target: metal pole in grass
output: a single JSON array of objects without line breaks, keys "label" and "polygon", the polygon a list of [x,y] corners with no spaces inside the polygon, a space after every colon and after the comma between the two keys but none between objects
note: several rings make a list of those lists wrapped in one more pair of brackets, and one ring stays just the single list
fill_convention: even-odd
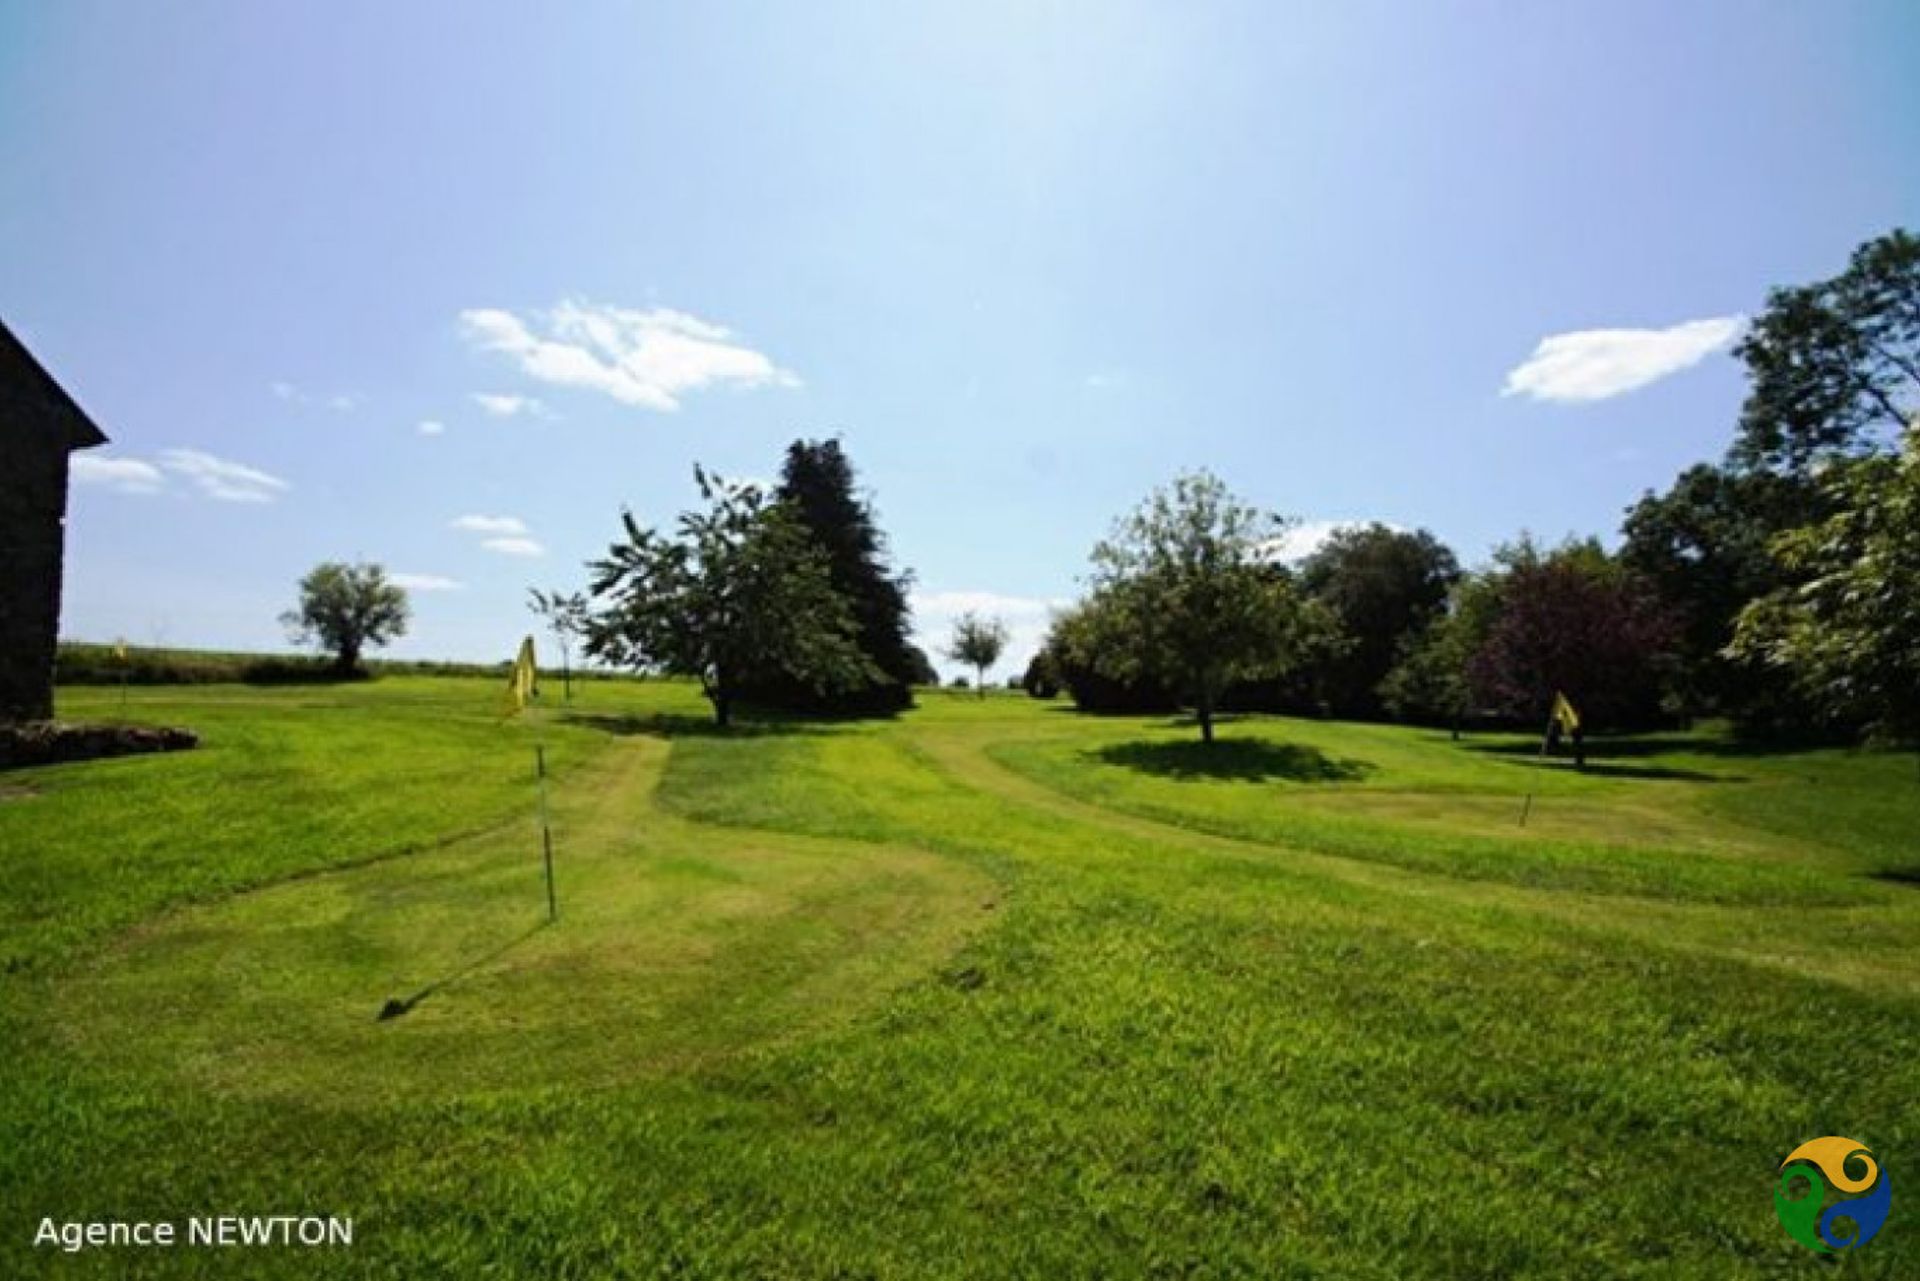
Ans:
[{"label": "metal pole in grass", "polygon": [[[557,902],[554,878],[543,736],[544,720],[535,715],[535,743],[538,807],[542,836],[543,860],[550,922],[557,921]],[[506,715],[510,717],[524,710],[528,703],[539,699],[537,667],[532,636],[526,636],[511,667],[506,699]]]},{"label": "metal pole in grass", "polygon": [[542,837],[545,880],[550,922],[557,922],[557,904],[554,875],[552,840],[548,813],[547,780],[543,743],[536,741],[536,763],[538,779],[539,809]]}]

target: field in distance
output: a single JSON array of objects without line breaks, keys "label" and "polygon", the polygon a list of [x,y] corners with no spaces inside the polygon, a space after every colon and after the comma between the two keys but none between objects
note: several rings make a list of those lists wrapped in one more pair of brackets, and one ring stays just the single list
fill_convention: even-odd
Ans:
[{"label": "field in distance", "polygon": [[[601,680],[504,723],[497,679],[390,675],[365,684],[64,689],[60,714],[193,727],[199,751],[0,774],[0,1274],[538,1277],[1772,1276],[1811,1265],[1773,1219],[1774,1170],[1802,1139],[1840,1133],[1870,1145],[1898,1183],[1920,1138],[1920,800],[1912,756],[1750,750],[1710,732],[1599,741],[1587,773],[1538,758],[1527,739],[1261,717],[1229,721],[1211,752],[1171,718],[1084,718],[1061,704],[932,692],[898,721],[858,724],[759,721],[716,732],[687,684]],[[175,1219],[217,1213],[351,1216],[351,1248],[99,1253],[57,1260],[30,1245],[40,1218]],[[1863,1278],[1920,1272],[1920,1212],[1896,1189],[1892,1220],[1847,1268]],[[560,921],[547,925],[531,759],[537,738],[550,759]]]}]

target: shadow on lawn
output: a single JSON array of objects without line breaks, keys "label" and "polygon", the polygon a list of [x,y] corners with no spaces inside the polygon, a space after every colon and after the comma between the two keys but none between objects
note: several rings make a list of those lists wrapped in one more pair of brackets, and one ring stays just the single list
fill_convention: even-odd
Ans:
[{"label": "shadow on lawn", "polygon": [[1533,755],[1523,757],[1517,754],[1502,763],[1532,768],[1578,772],[1592,777],[1655,781],[1679,781],[1713,783],[1745,782],[1745,775],[1715,774],[1677,767],[1627,764],[1589,756],[1585,767],[1577,769],[1571,758],[1563,756],[1540,759],[1536,748]]},{"label": "shadow on lawn", "polygon": [[1198,741],[1135,741],[1111,745],[1090,753],[1102,762],[1164,777],[1184,779],[1209,778],[1255,782],[1276,779],[1306,782],[1352,781],[1373,771],[1369,762],[1332,758],[1312,746],[1255,739],[1227,739],[1208,744]]},{"label": "shadow on lawn", "polygon": [[567,722],[616,736],[642,735],[671,738],[743,738],[820,733],[812,725],[797,720],[752,718],[743,720],[737,712],[731,726],[719,727],[710,717],[683,713],[653,713],[646,715],[568,715]]},{"label": "shadow on lawn", "polygon": [[377,1014],[377,1021],[386,1021],[401,1017],[410,1012],[430,996],[451,986],[481,967],[498,959],[547,928],[550,922],[542,921],[520,935],[463,965],[441,978],[429,983],[405,998],[390,998]]},{"label": "shadow on lawn", "polygon": [[[1652,756],[1675,755],[1734,759],[1797,754],[1825,744],[1776,742],[1702,737],[1679,734],[1652,734],[1627,737],[1590,736],[1587,741],[1590,761],[1643,758]],[[1468,751],[1505,756],[1537,756],[1540,736],[1536,733],[1528,737],[1491,742],[1461,741]]]}]

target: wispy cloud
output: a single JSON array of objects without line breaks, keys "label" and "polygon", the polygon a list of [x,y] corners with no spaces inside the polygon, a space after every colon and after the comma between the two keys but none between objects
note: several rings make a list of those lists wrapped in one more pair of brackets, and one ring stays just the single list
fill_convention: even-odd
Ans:
[{"label": "wispy cloud", "polygon": [[1509,373],[1501,394],[1557,402],[1591,402],[1624,394],[1690,367],[1733,342],[1746,322],[1741,314],[1687,321],[1664,329],[1595,329],[1551,335],[1541,340],[1530,357]]},{"label": "wispy cloud", "polygon": [[321,397],[287,381],[274,381],[269,384],[269,389],[275,398],[291,404],[306,406],[321,404],[337,412],[351,412],[361,404],[361,397],[351,394],[339,393]]},{"label": "wispy cloud", "polygon": [[70,476],[75,483],[112,489],[119,492],[135,494],[151,494],[160,492],[165,486],[165,477],[158,467],[146,461],[135,458],[78,453],[71,458]]},{"label": "wispy cloud", "polygon": [[527,558],[538,557],[545,554],[545,547],[536,540],[526,537],[497,537],[483,540],[481,546],[485,549],[503,555]]},{"label": "wispy cloud", "polygon": [[1405,532],[1405,527],[1393,523],[1356,520],[1321,519],[1301,522],[1290,527],[1282,534],[1264,544],[1264,550],[1275,559],[1290,564],[1299,562],[1319,551],[1335,534],[1348,530],[1358,529],[1377,523],[1399,532]]},{"label": "wispy cloud", "polygon": [[546,311],[522,315],[496,308],[471,309],[460,313],[461,328],[468,341],[478,349],[509,356],[527,376],[549,384],[598,390],[625,404],[668,413],[679,408],[682,395],[711,386],[799,386],[798,376],[777,366],[768,356],[738,341],[732,331],[683,312],[662,308],[641,310],[567,300]]},{"label": "wispy cloud", "polygon": [[419,434],[427,436],[437,436],[443,434],[446,430],[444,422],[436,420],[422,420],[417,425],[417,430]]},{"label": "wispy cloud", "polygon": [[183,478],[207,496],[223,501],[258,504],[271,503],[292,487],[285,480],[256,468],[193,449],[171,449],[161,452],[159,465],[166,471]]},{"label": "wispy cloud", "polygon": [[427,592],[441,592],[463,590],[465,585],[460,581],[437,574],[397,572],[389,575],[389,580],[396,585],[410,591]]},{"label": "wispy cloud", "polygon": [[497,417],[510,417],[524,415],[535,417],[549,417],[546,406],[537,398],[509,393],[474,393],[472,399],[487,414]]},{"label": "wispy cloud", "polygon": [[450,527],[459,531],[495,535],[524,535],[530,532],[525,522],[519,518],[511,516],[492,516],[475,514],[459,516],[450,522]]}]

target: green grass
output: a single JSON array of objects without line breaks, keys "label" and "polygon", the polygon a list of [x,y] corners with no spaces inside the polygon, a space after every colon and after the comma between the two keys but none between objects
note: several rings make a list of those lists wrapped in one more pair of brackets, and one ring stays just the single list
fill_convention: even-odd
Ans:
[{"label": "green grass", "polygon": [[[1843,753],[1750,754],[1710,734],[1608,743],[1587,775],[1532,759],[1522,741],[1273,719],[1234,721],[1212,754],[1164,718],[1086,719],[1022,699],[931,696],[895,723],[706,730],[694,692],[676,684],[596,683],[572,712],[546,712],[563,919],[545,927],[528,762],[535,726],[499,722],[493,681],[393,677],[328,690],[134,690],[132,715],[201,729],[201,752],[0,775],[0,934],[10,969],[0,990],[0,1275],[1035,1277],[1787,1276],[1818,1268],[1772,1221],[1772,1169],[1803,1138],[1839,1132],[1872,1145],[1895,1183],[1894,1218],[1842,1271],[1893,1278],[1920,1268],[1920,1218],[1904,1195],[1920,1130],[1920,889],[1912,885],[1920,800],[1912,759]],[[354,1216],[350,1251],[34,1254],[38,1219],[302,1212]],[[63,715],[112,715],[117,691],[68,691]],[[375,1020],[384,1000],[416,996],[404,1018]]]}]

